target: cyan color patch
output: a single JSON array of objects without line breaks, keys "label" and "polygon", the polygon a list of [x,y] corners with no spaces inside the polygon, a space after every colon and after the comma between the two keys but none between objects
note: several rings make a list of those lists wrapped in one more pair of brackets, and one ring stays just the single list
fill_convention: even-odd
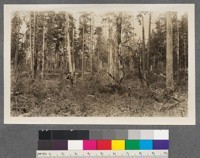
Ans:
[{"label": "cyan color patch", "polygon": [[140,150],[153,150],[153,141],[151,140],[140,140]]}]

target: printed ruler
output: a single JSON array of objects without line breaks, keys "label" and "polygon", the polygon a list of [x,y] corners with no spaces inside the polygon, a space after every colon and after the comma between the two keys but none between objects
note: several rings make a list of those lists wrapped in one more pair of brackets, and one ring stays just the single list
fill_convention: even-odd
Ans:
[{"label": "printed ruler", "polygon": [[77,151],[56,151],[51,151],[43,150],[45,151],[39,150],[38,150],[36,154],[36,158],[76,158],[74,157],[80,158],[84,157],[89,158],[110,158],[147,158],[168,158],[168,150],[148,150],[143,151],[139,150],[123,151],[104,151],[106,150],[98,151]]}]

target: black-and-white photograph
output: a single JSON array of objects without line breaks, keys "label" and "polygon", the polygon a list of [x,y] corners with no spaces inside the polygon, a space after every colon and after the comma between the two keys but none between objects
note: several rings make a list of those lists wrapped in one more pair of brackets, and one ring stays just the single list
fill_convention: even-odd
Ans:
[{"label": "black-and-white photograph", "polygon": [[[188,9],[181,9],[181,6],[170,10],[164,9],[148,9],[136,9],[126,6],[129,9],[120,9],[120,5],[114,9],[110,9],[107,4],[105,8],[87,5],[86,9],[79,10],[75,7],[70,7],[58,9],[43,5],[43,8],[36,10],[32,7],[20,10],[20,4],[17,10],[10,10],[9,21],[10,27],[3,29],[9,29],[9,52],[3,52],[9,55],[9,60],[10,64],[9,68],[10,86],[10,117],[109,117],[184,117],[188,118],[189,114],[188,98],[189,80],[194,81],[189,75],[190,71],[189,66],[194,59],[189,58],[189,54],[195,54],[189,50],[189,47],[194,47],[189,45],[190,35],[189,26],[191,18]],[[4,22],[4,27],[8,26]],[[192,14],[195,10],[191,10]]]}]

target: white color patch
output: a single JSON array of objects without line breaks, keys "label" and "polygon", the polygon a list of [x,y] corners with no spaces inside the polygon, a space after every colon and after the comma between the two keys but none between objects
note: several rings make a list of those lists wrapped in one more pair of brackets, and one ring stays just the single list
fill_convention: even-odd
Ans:
[{"label": "white color patch", "polygon": [[169,140],[169,130],[154,130],[154,140]]},{"label": "white color patch", "polygon": [[83,141],[81,140],[69,140],[68,143],[68,150],[83,150]]}]

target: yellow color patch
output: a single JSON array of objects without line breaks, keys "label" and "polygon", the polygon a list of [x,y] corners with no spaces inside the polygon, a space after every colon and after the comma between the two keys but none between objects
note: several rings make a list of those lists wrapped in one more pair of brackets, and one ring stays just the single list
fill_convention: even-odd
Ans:
[{"label": "yellow color patch", "polygon": [[112,150],[125,150],[125,141],[123,140],[112,140]]}]

